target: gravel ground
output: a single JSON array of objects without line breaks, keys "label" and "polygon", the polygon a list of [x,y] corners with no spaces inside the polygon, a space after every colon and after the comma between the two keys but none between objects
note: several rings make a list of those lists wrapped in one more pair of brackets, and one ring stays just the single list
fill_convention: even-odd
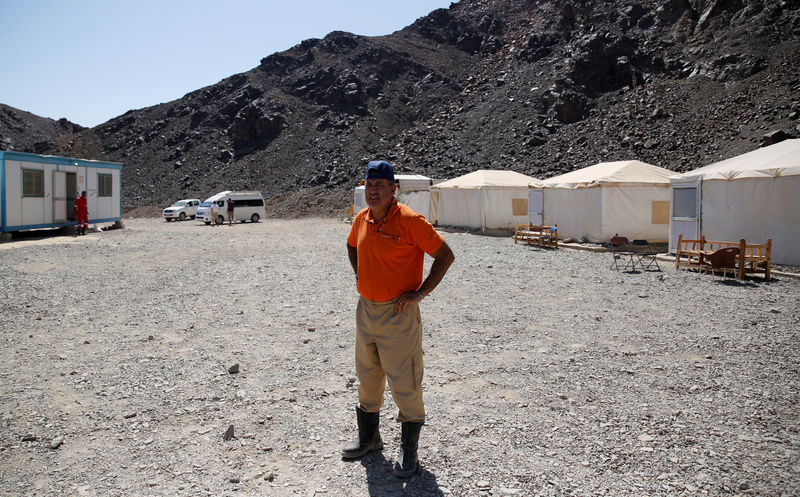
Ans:
[{"label": "gravel ground", "polygon": [[214,228],[191,221],[168,224],[159,219],[127,219],[126,229],[75,237],[65,236],[0,243],[2,298],[0,394],[0,494],[7,496],[165,496],[288,495],[372,496],[741,495],[791,496],[800,494],[800,385],[800,280],[784,277],[739,281],[679,271],[662,261],[663,272],[618,273],[609,269],[610,254],[567,250],[542,250],[515,245],[510,238],[444,232],[457,260],[440,286],[422,303],[426,358],[425,396],[429,419],[420,439],[421,472],[406,482],[390,475],[400,438],[389,393],[381,418],[385,449],[354,462],[340,460],[340,448],[355,435],[356,390],[353,359],[355,288],[344,245],[349,225],[332,219],[274,220]]}]

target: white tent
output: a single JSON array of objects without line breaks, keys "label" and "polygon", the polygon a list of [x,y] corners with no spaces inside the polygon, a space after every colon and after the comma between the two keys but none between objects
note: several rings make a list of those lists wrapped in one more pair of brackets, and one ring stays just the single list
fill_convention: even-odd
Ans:
[{"label": "white tent", "polygon": [[408,206],[425,217],[430,218],[430,193],[429,188],[441,180],[434,180],[425,176],[419,175],[395,175],[398,186],[396,192],[396,196],[399,202]]},{"label": "white tent", "polygon": [[[432,179],[422,175],[395,175],[395,179],[397,184],[395,195],[398,201],[410,207],[427,218],[429,218],[430,210],[430,197],[429,186],[442,181]],[[354,191],[354,212],[357,213],[362,209],[367,207],[365,195],[365,187],[359,184]]]},{"label": "white tent", "polygon": [[670,252],[675,251],[679,234],[688,239],[698,239],[702,233],[708,240],[737,241],[743,238],[751,243],[762,243],[772,238],[772,262],[778,264],[800,265],[800,139],[792,139],[759,149],[670,178],[673,207],[670,220]]},{"label": "white tent", "polygon": [[532,182],[537,182],[535,178],[512,171],[494,170],[480,170],[431,186],[431,205],[439,205],[436,219],[440,225],[481,229],[514,229],[517,223],[526,223],[528,216],[528,185]]},{"label": "white tent", "polygon": [[[632,239],[645,239],[651,242],[664,242],[668,241],[669,221],[669,178],[675,172],[636,160],[600,163],[545,180],[538,184],[531,184],[529,201],[532,224],[558,225],[559,238],[586,239],[593,242],[606,242],[616,234]],[[537,203],[540,218],[536,219]]]}]

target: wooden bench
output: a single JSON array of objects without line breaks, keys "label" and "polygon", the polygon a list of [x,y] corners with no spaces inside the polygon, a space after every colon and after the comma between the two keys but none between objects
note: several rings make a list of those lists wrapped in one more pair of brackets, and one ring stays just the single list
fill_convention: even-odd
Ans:
[{"label": "wooden bench", "polygon": [[771,239],[767,239],[765,243],[759,244],[746,243],[743,238],[740,242],[740,252],[738,264],[738,272],[737,277],[742,280],[745,274],[763,274],[768,281],[771,277]]},{"label": "wooden bench", "polygon": [[529,244],[535,244],[541,247],[547,247],[558,248],[558,239],[557,224],[552,226],[527,224],[517,224],[515,229],[514,238],[514,243],[523,242]]},{"label": "wooden bench", "polygon": [[722,248],[733,247],[739,248],[736,266],[737,279],[744,279],[745,274],[763,274],[768,281],[771,277],[771,238],[762,244],[747,243],[745,239],[741,239],[737,242],[708,240],[703,236],[699,239],[683,239],[682,235],[679,235],[675,261],[675,269],[683,267],[700,270],[700,263],[701,255],[708,255]]}]

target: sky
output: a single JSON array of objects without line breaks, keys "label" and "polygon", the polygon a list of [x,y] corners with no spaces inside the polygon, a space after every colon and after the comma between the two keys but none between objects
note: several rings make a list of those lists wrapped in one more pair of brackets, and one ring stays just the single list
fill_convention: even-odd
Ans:
[{"label": "sky", "polygon": [[128,111],[178,99],[188,93],[258,66],[263,57],[286,50],[309,38],[322,38],[332,31],[345,31],[367,36],[385,35],[401,29],[435,9],[449,7],[451,0],[59,0],[0,0],[0,19],[4,20],[0,40],[0,103],[44,117],[55,119],[63,118],[86,127],[93,127]]}]

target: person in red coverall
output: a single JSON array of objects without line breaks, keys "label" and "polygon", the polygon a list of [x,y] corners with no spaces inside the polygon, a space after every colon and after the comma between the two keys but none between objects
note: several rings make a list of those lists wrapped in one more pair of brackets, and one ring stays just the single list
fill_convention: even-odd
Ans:
[{"label": "person in red coverall", "polygon": [[89,224],[86,191],[83,191],[80,196],[76,201],[74,206],[77,219],[77,227],[79,235],[85,235]]}]

